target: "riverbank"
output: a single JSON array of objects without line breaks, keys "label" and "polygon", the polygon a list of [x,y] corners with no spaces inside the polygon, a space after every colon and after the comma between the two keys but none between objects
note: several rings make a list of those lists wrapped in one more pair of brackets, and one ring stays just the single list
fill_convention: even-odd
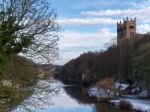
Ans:
[{"label": "riverbank", "polygon": [[13,58],[13,60],[8,63],[6,73],[5,71],[5,75],[0,77],[0,112],[7,112],[16,107],[23,101],[27,98],[31,96],[33,93],[33,89],[30,88],[33,88],[35,86],[39,79],[43,78],[47,78],[49,74],[50,75],[49,71],[44,71],[46,70],[41,69],[41,67],[30,60],[27,59],[23,57],[17,56]]},{"label": "riverbank", "polygon": [[102,102],[107,103],[107,104],[116,106],[118,108],[122,108],[128,110],[132,110],[134,112],[150,112],[150,99],[142,99],[136,96],[132,95],[122,95],[122,97],[116,96],[109,98],[108,97],[105,93],[105,96],[103,92],[103,94],[99,93],[99,91],[95,88],[90,88],[88,92],[89,96],[94,97],[99,101]]},{"label": "riverbank", "polygon": [[150,112],[150,100],[144,100],[137,98],[135,99],[133,95],[133,100],[130,96],[130,98],[127,98],[121,97],[115,100],[110,100],[110,103],[115,105],[118,106],[119,106],[120,102],[124,101],[128,102],[128,105],[129,103],[132,107],[132,110],[135,112]]}]

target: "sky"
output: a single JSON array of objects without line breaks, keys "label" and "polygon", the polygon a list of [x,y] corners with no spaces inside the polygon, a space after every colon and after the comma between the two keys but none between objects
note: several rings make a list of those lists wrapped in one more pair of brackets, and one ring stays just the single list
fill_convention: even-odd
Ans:
[{"label": "sky", "polygon": [[133,18],[133,20],[136,16],[137,24],[137,33],[147,33],[150,29],[150,0],[51,0],[52,6],[52,8],[56,9],[57,14],[58,16],[57,21],[61,28],[60,34],[62,34],[58,43],[59,46],[60,58],[56,63],[62,65],[68,62],[68,61],[77,57],[81,54],[90,51],[94,51],[92,52],[104,50],[108,44],[109,43],[113,40],[115,40],[117,35],[116,30],[116,23],[124,18],[129,18],[129,19]]}]

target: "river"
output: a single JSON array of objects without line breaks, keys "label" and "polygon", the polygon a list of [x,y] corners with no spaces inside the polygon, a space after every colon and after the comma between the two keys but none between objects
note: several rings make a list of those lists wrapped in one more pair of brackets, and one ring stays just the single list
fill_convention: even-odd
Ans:
[{"label": "river", "polygon": [[80,87],[71,85],[65,85],[63,84],[59,81],[39,81],[35,88],[34,89],[35,91],[32,96],[31,96],[23,102],[17,108],[12,110],[11,112],[119,112],[119,110],[115,107],[105,104],[96,102],[94,99],[85,94],[84,93],[84,89]]}]

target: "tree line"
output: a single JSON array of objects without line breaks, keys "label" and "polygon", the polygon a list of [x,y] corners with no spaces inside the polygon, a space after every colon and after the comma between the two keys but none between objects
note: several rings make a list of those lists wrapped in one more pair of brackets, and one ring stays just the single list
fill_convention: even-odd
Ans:
[{"label": "tree line", "polygon": [[107,50],[99,52],[88,52],[81,55],[77,58],[72,60],[66,64],[61,68],[60,73],[57,77],[61,79],[65,82],[67,83],[82,84],[90,85],[95,83],[100,80],[109,77],[113,77],[115,81],[129,83],[129,84],[133,84],[133,83],[144,89],[150,89],[150,80],[149,82],[150,76],[150,35],[146,34],[142,35],[138,34],[133,37],[129,39],[125,39],[120,41],[117,45],[115,44],[111,45]]}]

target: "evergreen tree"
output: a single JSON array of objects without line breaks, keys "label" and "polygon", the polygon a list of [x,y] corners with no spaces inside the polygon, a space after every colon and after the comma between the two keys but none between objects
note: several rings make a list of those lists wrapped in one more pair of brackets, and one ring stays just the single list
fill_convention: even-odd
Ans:
[{"label": "evergreen tree", "polygon": [[140,46],[134,55],[132,59],[133,73],[133,77],[135,81],[136,83],[137,81],[138,87],[139,85],[142,89],[147,90],[150,92],[150,42],[148,42],[148,43],[141,46]]},{"label": "evergreen tree", "polygon": [[58,53],[57,51],[58,51],[57,45],[58,37],[55,32],[57,32],[59,28],[58,24],[55,21],[56,17],[56,13],[52,8],[51,10],[50,3],[46,0],[3,0],[3,7],[1,11],[0,12],[0,60],[0,74],[2,74],[6,65],[8,60],[19,53],[24,53],[26,56],[31,57],[35,59],[39,59],[40,57],[40,60],[45,59],[49,61],[57,57]]}]

